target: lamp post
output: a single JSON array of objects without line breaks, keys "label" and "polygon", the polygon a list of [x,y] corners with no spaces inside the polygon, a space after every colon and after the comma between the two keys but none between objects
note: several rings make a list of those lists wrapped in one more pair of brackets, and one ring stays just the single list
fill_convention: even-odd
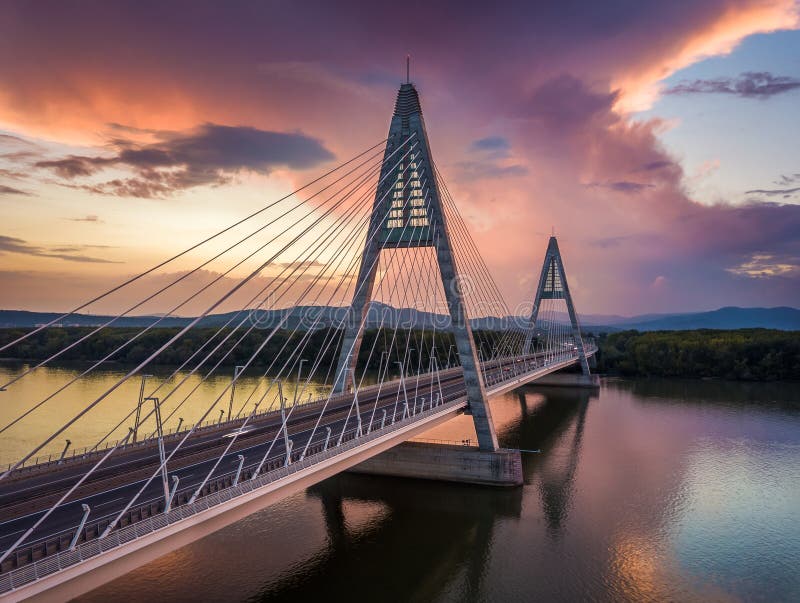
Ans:
[{"label": "lamp post", "polygon": [[388,356],[388,352],[386,351],[382,351],[381,356],[379,362],[378,373],[378,375],[379,383],[382,379],[382,377],[384,358]]},{"label": "lamp post", "polygon": [[283,395],[282,384],[281,380],[276,380],[278,387],[278,393],[280,401],[280,406],[282,426],[284,437],[284,442],[287,453],[287,465],[290,460],[289,452],[290,450],[290,441],[288,436],[288,432],[286,412],[286,400]]},{"label": "lamp post", "polygon": [[138,430],[140,420],[142,403],[143,403],[144,395],[145,383],[148,378],[152,376],[148,374],[143,374],[142,376],[140,390],[139,394],[136,414],[133,434],[132,438],[132,442],[136,443],[137,440]]},{"label": "lamp post", "polygon": [[236,365],[234,369],[234,374],[231,386],[231,392],[227,417],[227,420],[230,421],[232,417],[232,409],[234,398],[235,391],[237,380],[241,373],[245,367],[241,365]]},{"label": "lamp post", "polygon": [[90,512],[90,507],[86,504],[82,504],[82,508],[84,513],[81,521],[74,535],[68,548],[69,551],[73,551],[77,544],[81,533],[84,527]]},{"label": "lamp post", "polygon": [[359,437],[363,435],[362,426],[362,421],[359,404],[358,397],[358,390],[356,386],[355,369],[352,369],[352,377],[354,389],[354,406],[356,414],[357,424],[356,437]]},{"label": "lamp post", "polygon": [[238,466],[236,474],[232,485],[235,486],[238,484],[241,474],[245,458],[242,454],[237,455],[238,461]]},{"label": "lamp post", "polygon": [[167,471],[164,445],[163,438],[163,427],[162,423],[159,398],[155,397],[147,397],[144,401],[153,401],[157,426],[158,447],[161,466],[162,480],[165,504],[165,510],[168,506],[170,501],[170,495]]},{"label": "lamp post", "polygon": [[168,513],[171,509],[174,498],[177,492],[179,481],[179,475],[172,475],[173,485],[169,495],[169,497],[166,503],[164,513]]},{"label": "lamp post", "polygon": [[58,464],[61,464],[71,444],[71,440],[67,439],[66,444],[61,454],[59,459]]},{"label": "lamp post", "polygon": [[296,405],[297,401],[298,388],[300,383],[302,366],[306,361],[306,359],[301,359],[299,363],[298,368],[297,378],[294,390],[293,406]]},{"label": "lamp post", "polygon": [[[379,360],[378,375],[378,388],[376,396],[376,401],[380,399],[383,382],[385,374],[384,368],[384,357],[387,357],[386,369],[388,369],[388,351],[383,351]],[[371,432],[373,422],[377,406],[377,401],[372,411],[367,429],[367,435]]]},{"label": "lamp post", "polygon": [[[405,370],[404,366],[402,361],[395,361],[400,367],[400,384],[403,392],[404,398],[405,408],[408,408],[408,399],[404,376]],[[396,410],[395,410],[392,421],[394,424],[396,414]],[[395,409],[396,409],[397,403],[396,401],[395,405]]]}]

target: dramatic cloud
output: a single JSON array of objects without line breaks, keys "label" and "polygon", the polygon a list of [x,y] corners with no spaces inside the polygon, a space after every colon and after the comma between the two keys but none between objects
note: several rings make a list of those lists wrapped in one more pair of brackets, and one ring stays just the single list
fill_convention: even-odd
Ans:
[{"label": "dramatic cloud", "polygon": [[669,168],[674,167],[674,162],[667,160],[657,160],[645,164],[640,167],[638,171],[652,171],[659,170],[665,168]]},{"label": "dramatic cloud", "polygon": [[9,253],[59,259],[72,262],[89,263],[119,263],[110,260],[94,257],[79,254],[87,248],[92,248],[97,246],[72,246],[52,247],[48,248],[39,246],[32,245],[21,239],[4,235],[0,235],[0,253]]},{"label": "dramatic cloud", "polygon": [[92,192],[135,197],[161,197],[196,186],[225,184],[235,174],[245,171],[267,174],[278,168],[300,170],[312,168],[335,157],[316,140],[299,133],[285,133],[265,131],[250,127],[235,127],[212,124],[206,124],[189,132],[156,132],[157,143],[141,144],[125,139],[117,138],[111,142],[118,152],[112,156],[70,156],[54,160],[42,160],[35,163],[35,167],[52,169],[61,177],[68,179],[93,175],[108,167],[126,167],[136,171],[136,178],[116,179],[98,184],[87,184],[80,187]]},{"label": "dramatic cloud", "polygon": [[779,276],[786,276],[800,272],[800,257],[779,258],[772,254],[768,253],[754,253],[749,260],[742,262],[740,265],[726,269],[733,274],[754,278],[769,278]]},{"label": "dramatic cloud", "polygon": [[83,217],[70,218],[66,218],[67,220],[75,222],[82,222],[100,224],[104,222],[96,215],[87,215]]},{"label": "dramatic cloud", "polygon": [[784,189],[754,189],[746,191],[746,194],[764,194],[770,196],[789,196],[794,193],[800,191],[800,187],[794,187],[796,188]]},{"label": "dramatic cloud", "polygon": [[793,174],[786,174],[782,175],[775,183],[781,186],[788,186],[796,183],[800,183],[800,173],[795,173]]},{"label": "dramatic cloud", "polygon": [[[40,146],[32,142],[21,137],[8,134],[0,134],[0,160],[13,164],[26,162],[31,159],[37,157],[41,150]],[[21,174],[4,169],[0,169],[0,175],[18,178]]]},{"label": "dramatic cloud", "polygon": [[496,153],[507,153],[510,149],[510,144],[506,138],[498,136],[492,136],[479,139],[474,141],[471,146],[472,150]]},{"label": "dramatic cloud", "polygon": [[[420,91],[434,156],[493,274],[512,305],[530,296],[551,227],[556,229],[580,310],[625,313],[705,308],[722,304],[781,305],[800,298],[800,276],[780,268],[756,279],[735,270],[753,261],[791,265],[800,254],[788,227],[797,228],[796,208],[769,203],[703,205],[689,195],[695,172],[684,173],[684,148],[667,153],[660,141],[665,130],[681,124],[630,112],[652,107],[667,77],[703,58],[729,54],[749,35],[799,27],[795,0],[710,0],[694,3],[620,0],[558,3],[513,2],[491,7],[472,3],[412,2],[402,7],[409,14],[425,14],[403,36],[379,35],[397,16],[397,5],[351,1],[313,5],[314,19],[294,3],[192,2],[192,8],[136,2],[35,5],[11,1],[0,6],[0,56],[15,56],[15,61],[0,61],[0,128],[48,142],[34,161],[49,162],[29,173],[45,180],[35,191],[43,198],[73,202],[76,210],[55,215],[103,214],[111,238],[113,225],[126,225],[129,249],[140,249],[143,228],[153,232],[151,254],[175,251],[168,245],[191,241],[242,214],[261,190],[243,185],[229,203],[211,203],[212,192],[202,196],[221,213],[185,220],[153,220],[150,202],[134,200],[108,209],[83,191],[161,198],[194,186],[218,186],[243,173],[318,166],[331,156],[350,157],[385,137],[398,82],[405,78],[404,54],[414,52],[410,76]],[[205,124],[242,124],[262,133],[303,131],[318,146],[305,162],[252,155],[252,144],[221,145]],[[724,94],[762,98],[793,88],[793,80],[771,75],[730,78],[723,83]],[[740,189],[796,189],[797,182],[763,180]],[[73,191],[46,184],[55,173]],[[285,174],[296,183],[308,180],[308,174]],[[18,156],[19,165],[29,165],[35,158]],[[14,284],[0,290],[28,293]],[[776,152],[765,140],[764,152]]]},{"label": "dramatic cloud", "polygon": [[783,76],[775,76],[768,72],[747,72],[742,74],[737,78],[720,78],[682,82],[664,91],[668,94],[681,95],[705,93],[729,94],[747,98],[767,99],[775,95],[791,91],[800,88],[800,79]]},{"label": "dramatic cloud", "polygon": [[456,164],[460,171],[460,176],[466,180],[489,179],[498,179],[525,176],[528,172],[527,168],[518,164],[508,165],[502,165],[489,161],[478,162],[474,161],[466,161]]},{"label": "dramatic cloud", "polygon": [[594,119],[602,120],[606,125],[619,119],[611,111],[618,96],[618,92],[605,93],[593,91],[581,80],[570,74],[565,73],[547,81],[535,89],[524,109],[524,115],[539,121],[554,131],[560,130],[570,132],[576,131]]},{"label": "dramatic cloud", "polygon": [[520,177],[528,175],[528,168],[515,162],[511,158],[511,144],[505,137],[497,136],[489,136],[472,142],[470,146],[473,155],[478,158],[459,162],[455,165],[459,171],[459,177],[465,181],[491,180]]},{"label": "dramatic cloud", "polygon": [[24,146],[29,146],[31,143],[22,138],[16,136],[5,134],[0,134],[0,146],[15,146],[19,145]]},{"label": "dramatic cloud", "polygon": [[99,170],[102,166],[116,164],[116,158],[87,157],[71,156],[66,158],[55,160],[43,160],[35,163],[36,167],[53,169],[59,176],[70,179],[79,176],[88,176]]},{"label": "dramatic cloud", "polygon": [[3,168],[0,168],[0,177],[2,177],[17,180],[24,180],[28,175],[17,170],[11,170]]},{"label": "dramatic cloud", "polygon": [[656,185],[649,183],[642,183],[630,181],[615,181],[617,182],[599,183],[589,183],[587,187],[598,187],[605,188],[619,192],[628,193],[638,193],[653,187]]},{"label": "dramatic cloud", "polygon": [[27,196],[31,195],[31,193],[5,185],[0,184],[0,195],[22,195]]}]

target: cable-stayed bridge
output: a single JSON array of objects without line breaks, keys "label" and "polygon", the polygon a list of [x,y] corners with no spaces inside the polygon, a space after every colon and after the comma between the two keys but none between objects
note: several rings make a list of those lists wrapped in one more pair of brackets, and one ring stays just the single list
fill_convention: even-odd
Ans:
[{"label": "cable-stayed bridge", "polygon": [[[48,417],[58,403],[119,354],[138,345],[141,360],[51,430],[30,450],[20,451],[0,477],[0,596],[13,600],[35,597],[63,601],[339,472],[357,466],[464,412],[473,418],[477,445],[447,450],[467,472],[441,467],[450,479],[507,485],[519,483],[519,451],[500,450],[487,399],[572,366],[581,370],[574,380],[591,383],[589,361],[597,348],[582,338],[556,237],[550,238],[530,315],[516,320],[487,268],[432,157],[417,90],[409,82],[400,86],[387,138],[316,179],[185,250],[0,347],[8,357],[82,310],[116,300],[124,309],[99,326],[68,333],[53,353],[0,384],[6,401],[38,370],[99,339],[123,317],[157,307],[163,318],[200,307],[197,317],[154,341],[162,317],[135,331],[39,399],[17,399],[0,427],[0,437],[10,438]],[[314,312],[290,325],[291,311],[265,326],[258,317],[285,307],[343,307],[333,324]],[[69,450],[82,425],[102,419],[110,428],[78,454]],[[235,366],[231,380],[217,395],[208,395],[202,384]],[[230,312],[226,323],[197,335],[202,320],[225,309]],[[178,360],[169,377],[156,379],[148,372],[167,358]],[[510,317],[497,328],[472,328],[487,316]],[[262,386],[243,391],[243,375],[257,373]],[[435,319],[419,322],[401,320],[405,308]],[[140,383],[138,398],[121,395],[129,383]],[[181,418],[188,404],[201,409],[190,421]],[[375,319],[369,312],[374,306],[389,310]]]}]

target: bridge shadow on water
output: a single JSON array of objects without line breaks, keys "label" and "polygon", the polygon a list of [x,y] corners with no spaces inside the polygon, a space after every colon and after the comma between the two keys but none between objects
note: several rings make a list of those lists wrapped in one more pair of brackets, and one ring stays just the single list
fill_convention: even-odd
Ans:
[{"label": "bridge shadow on water", "polygon": [[[348,600],[426,601],[446,599],[479,600],[493,547],[502,545],[493,538],[498,524],[522,521],[524,498],[532,499],[528,490],[536,487],[550,537],[557,539],[565,527],[570,510],[574,476],[579,463],[582,433],[590,398],[586,391],[531,387],[503,396],[500,405],[519,404],[515,414],[506,407],[500,433],[502,445],[530,450],[541,449],[541,453],[523,453],[524,488],[494,489],[465,485],[350,474],[340,475],[308,489],[308,494],[321,502],[328,543],[313,559],[278,578],[267,582],[251,601]],[[371,521],[355,527],[348,518],[363,504],[384,510]]]}]

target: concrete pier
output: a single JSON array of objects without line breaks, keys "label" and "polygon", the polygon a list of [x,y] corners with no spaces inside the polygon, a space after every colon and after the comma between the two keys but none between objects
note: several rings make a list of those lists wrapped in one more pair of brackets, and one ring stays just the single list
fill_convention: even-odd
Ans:
[{"label": "concrete pier", "polygon": [[589,388],[600,388],[600,383],[599,376],[594,374],[585,375],[580,373],[552,373],[539,378],[530,385],[537,386],[547,386]]},{"label": "concrete pier", "polygon": [[485,451],[473,446],[408,441],[354,466],[350,471],[358,473],[457,482],[473,484],[506,487],[520,486],[523,482],[521,456],[519,450],[501,449],[494,451]]}]

